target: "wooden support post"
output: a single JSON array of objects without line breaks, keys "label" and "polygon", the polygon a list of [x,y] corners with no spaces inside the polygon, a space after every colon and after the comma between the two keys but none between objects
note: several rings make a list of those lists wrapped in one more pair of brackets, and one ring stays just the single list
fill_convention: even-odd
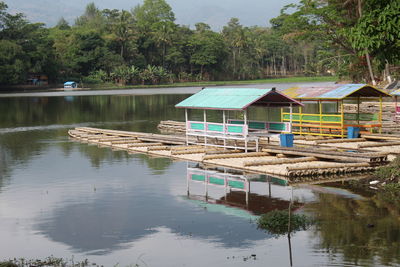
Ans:
[{"label": "wooden support post", "polygon": [[[303,119],[302,110],[302,106],[299,106],[299,117],[300,131],[300,135],[302,135],[302,117]],[[300,102],[301,104],[301,99]]]},{"label": "wooden support post", "polygon": [[[247,111],[246,109],[242,112],[244,112],[244,126],[248,128],[247,123]],[[245,151],[247,154],[247,144],[248,130],[247,133],[245,137]]]},{"label": "wooden support post", "polygon": [[226,135],[225,137],[226,133],[226,121],[225,110],[223,110],[223,130],[224,136],[223,141],[224,149],[226,149],[226,137],[225,139]]},{"label": "wooden support post", "polygon": [[[290,105],[290,126],[289,131],[291,134],[293,130],[292,129],[293,112],[293,107],[291,102]],[[282,121],[283,123],[283,120]]]},{"label": "wooden support post", "polygon": [[357,125],[361,124],[360,123],[360,96],[358,96],[357,99]]},{"label": "wooden support post", "polygon": [[207,120],[206,115],[206,111],[204,108],[203,112],[204,126],[204,145],[206,148],[207,144]]},{"label": "wooden support post", "polygon": [[320,132],[321,136],[323,132],[322,131],[322,101],[320,100],[318,101],[319,105],[319,112],[320,114],[319,113],[320,120],[319,118],[320,122]]},{"label": "wooden support post", "polygon": [[344,100],[341,100],[341,137],[344,138]]},{"label": "wooden support post", "polygon": [[380,123],[379,129],[379,133],[382,133],[382,96],[379,96],[379,102],[380,106],[379,115],[379,125]]},{"label": "wooden support post", "polygon": [[185,122],[186,128],[186,145],[188,145],[188,125],[189,127],[188,122],[188,113],[186,107],[185,109],[185,120],[186,124]]}]

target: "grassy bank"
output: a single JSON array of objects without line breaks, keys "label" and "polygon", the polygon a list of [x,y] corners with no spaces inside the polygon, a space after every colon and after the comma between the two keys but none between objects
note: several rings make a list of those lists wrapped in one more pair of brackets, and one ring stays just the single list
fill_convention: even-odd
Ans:
[{"label": "grassy bank", "polygon": [[338,80],[338,77],[334,76],[324,76],[322,77],[295,77],[279,78],[263,79],[251,80],[229,81],[214,81],[192,82],[187,82],[173,83],[154,85],[127,85],[123,86],[110,83],[98,84],[84,84],[84,87],[88,89],[124,89],[147,88],[157,88],[180,87],[205,87],[216,86],[239,85],[261,84],[268,83],[296,83],[319,82],[334,82]]}]

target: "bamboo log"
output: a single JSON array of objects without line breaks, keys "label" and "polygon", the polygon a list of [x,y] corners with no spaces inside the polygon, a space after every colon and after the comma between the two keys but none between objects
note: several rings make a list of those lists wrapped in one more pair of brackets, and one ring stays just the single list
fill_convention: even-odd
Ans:
[{"label": "bamboo log", "polygon": [[382,134],[363,134],[362,137],[366,139],[383,140],[396,140],[400,141],[400,135]]},{"label": "bamboo log", "polygon": [[238,158],[253,157],[257,157],[268,156],[271,154],[260,152],[250,152],[248,153],[238,153],[230,154],[232,153],[226,154],[209,155],[205,155],[203,158],[203,160],[223,159],[228,158]]},{"label": "bamboo log", "polygon": [[114,137],[102,138],[97,141],[100,142],[105,142],[122,141],[126,141],[137,140],[137,138],[135,137],[118,137],[112,136]]},{"label": "bamboo log", "polygon": [[204,148],[204,146],[198,145],[190,145],[186,146],[176,146],[172,147],[172,149],[170,150],[176,151],[181,150],[185,150],[197,148]]},{"label": "bamboo log", "polygon": [[313,157],[303,157],[299,158],[291,158],[281,159],[261,160],[245,161],[243,164],[243,166],[247,167],[251,166],[268,165],[276,165],[292,163],[308,162],[317,160],[317,158]]},{"label": "bamboo log", "polygon": [[160,143],[136,143],[128,145],[128,148],[139,147],[144,147],[157,146],[161,146],[164,144]]},{"label": "bamboo log", "polygon": [[198,148],[200,149],[185,150],[171,151],[171,154],[173,155],[177,155],[194,154],[205,153],[207,150],[203,148]]},{"label": "bamboo log", "polygon": [[228,154],[241,153],[244,151],[240,150],[221,150],[219,151],[207,151],[206,155],[211,155],[224,154]]},{"label": "bamboo log", "polygon": [[360,162],[362,163],[346,163],[338,165],[321,164],[315,165],[310,165],[294,166],[290,166],[286,167],[286,169],[288,172],[293,171],[306,170],[310,170],[319,169],[317,170],[326,169],[334,169],[343,168],[362,167],[370,167],[370,164],[365,162],[366,163]]},{"label": "bamboo log", "polygon": [[372,159],[367,157],[359,157],[355,152],[353,157],[347,156],[341,155],[343,156],[335,155],[331,155],[320,153],[313,152],[293,151],[289,151],[267,148],[269,149],[262,149],[263,152],[273,153],[278,154],[280,153],[289,155],[302,156],[308,156],[326,159],[341,161],[358,162],[368,162],[372,161]]},{"label": "bamboo log", "polygon": [[400,142],[396,141],[398,142],[389,142],[374,144],[360,144],[359,143],[358,148],[369,148],[378,147],[389,146],[393,146],[400,145]]},{"label": "bamboo log", "polygon": [[151,147],[147,147],[147,151],[152,151],[165,150],[169,150],[172,148],[169,146],[149,146]]},{"label": "bamboo log", "polygon": [[366,139],[364,138],[354,138],[352,139],[331,139],[321,140],[317,140],[316,139],[315,144],[319,145],[317,144],[337,143],[341,143],[354,142],[359,142],[366,141]]},{"label": "bamboo log", "polygon": [[121,140],[111,141],[112,146],[113,145],[120,144],[127,144],[140,143],[142,142],[136,139],[126,140],[125,139]]}]

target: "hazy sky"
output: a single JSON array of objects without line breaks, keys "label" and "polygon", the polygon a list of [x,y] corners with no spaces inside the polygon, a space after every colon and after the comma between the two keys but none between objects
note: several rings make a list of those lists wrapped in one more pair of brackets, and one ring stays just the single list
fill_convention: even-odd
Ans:
[{"label": "hazy sky", "polygon": [[[198,22],[204,22],[209,24],[216,30],[220,29],[233,17],[239,18],[242,24],[248,26],[257,25],[264,26],[269,25],[269,20],[274,17],[278,16],[281,8],[285,5],[299,1],[295,0],[167,0],[175,14],[177,23],[192,26]],[[142,4],[142,0],[41,0],[2,0],[7,3],[10,12],[23,12],[31,22],[45,22],[49,26],[53,26],[61,16],[72,23],[76,17],[82,14],[85,7],[88,3],[93,2],[100,8],[119,9],[129,10],[138,4]]]}]

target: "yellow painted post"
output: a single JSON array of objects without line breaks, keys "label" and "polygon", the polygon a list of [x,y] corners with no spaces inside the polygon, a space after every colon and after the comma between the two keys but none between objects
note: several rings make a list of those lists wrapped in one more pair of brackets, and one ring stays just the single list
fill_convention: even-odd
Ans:
[{"label": "yellow painted post", "polygon": [[379,122],[380,126],[379,129],[379,133],[382,133],[382,108],[383,110],[382,105],[382,96],[380,96],[379,99],[380,105],[379,118]]},{"label": "yellow painted post", "polygon": [[322,100],[317,101],[319,102],[319,108],[320,114],[319,113],[320,120],[319,118],[320,122],[320,132],[321,136],[323,132],[322,131]]},{"label": "yellow painted post", "polygon": [[341,137],[344,138],[344,102],[343,104],[344,100],[341,100]]},{"label": "yellow painted post", "polygon": [[357,100],[357,122],[359,128],[360,120],[360,98],[358,95]]},{"label": "yellow painted post", "polygon": [[302,135],[302,117],[303,119],[302,110],[302,106],[299,106],[299,117],[300,131],[300,135]]}]

